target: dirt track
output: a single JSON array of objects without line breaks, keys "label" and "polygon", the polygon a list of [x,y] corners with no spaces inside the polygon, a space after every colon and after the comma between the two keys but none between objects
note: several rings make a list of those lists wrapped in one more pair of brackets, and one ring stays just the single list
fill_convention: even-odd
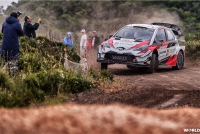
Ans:
[{"label": "dirt track", "polygon": [[194,67],[188,62],[186,62],[184,68],[181,70],[173,70],[168,67],[163,67],[159,69],[153,74],[149,74],[145,73],[141,70],[133,70],[129,69],[124,65],[110,65],[107,70],[111,71],[114,75],[114,82],[109,84],[102,85],[96,90],[92,90],[87,93],[81,93],[72,97],[67,100],[67,102],[72,102],[82,104],[102,104],[121,103],[141,107],[160,109],[163,109],[177,107],[200,107],[200,84],[199,80],[200,76],[200,70],[199,72],[200,67]]}]

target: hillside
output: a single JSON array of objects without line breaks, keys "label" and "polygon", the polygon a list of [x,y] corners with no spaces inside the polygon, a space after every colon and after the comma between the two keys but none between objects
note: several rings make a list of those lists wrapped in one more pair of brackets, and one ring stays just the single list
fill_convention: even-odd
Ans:
[{"label": "hillside", "polygon": [[164,22],[173,23],[182,26],[182,22],[179,17],[175,12],[169,12],[167,8],[159,5],[157,7],[153,2],[147,3],[149,2],[129,1],[75,1],[63,1],[65,0],[57,1],[25,1],[19,0],[19,3],[14,3],[10,6],[4,11],[5,16],[0,16],[1,24],[9,14],[13,11],[20,11],[23,13],[20,17],[22,26],[23,26],[23,22],[24,16],[29,15],[33,18],[33,22],[37,21],[38,17],[42,17],[42,22],[39,29],[37,31],[37,35],[42,35],[46,36],[51,39],[61,41],[65,35],[66,31],[72,31],[76,44],[79,44],[80,31],[82,28],[86,29],[88,36],[92,34],[91,31],[96,30],[101,39],[104,40],[108,35],[113,33],[124,25],[132,23],[141,23]]}]

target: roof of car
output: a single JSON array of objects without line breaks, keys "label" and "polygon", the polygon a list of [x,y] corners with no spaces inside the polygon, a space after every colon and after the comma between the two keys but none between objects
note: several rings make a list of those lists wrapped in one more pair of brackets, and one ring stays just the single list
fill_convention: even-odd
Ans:
[{"label": "roof of car", "polygon": [[136,26],[149,28],[156,29],[159,27],[160,27],[162,26],[148,24],[129,24],[125,26],[129,26],[131,27]]}]

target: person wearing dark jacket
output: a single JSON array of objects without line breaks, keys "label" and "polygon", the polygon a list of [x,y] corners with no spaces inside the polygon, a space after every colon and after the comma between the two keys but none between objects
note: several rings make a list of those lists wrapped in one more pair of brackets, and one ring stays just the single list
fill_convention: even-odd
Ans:
[{"label": "person wearing dark jacket", "polygon": [[22,29],[21,24],[19,22],[18,14],[16,12],[12,12],[9,17],[8,16],[2,26],[2,31],[3,35],[2,42],[2,56],[5,62],[9,61],[9,67],[11,67],[10,71],[14,71],[18,70],[17,63],[18,65],[19,49],[19,42],[18,40],[19,36],[23,36],[24,34],[23,30]]},{"label": "person wearing dark jacket", "polygon": [[33,26],[31,23],[31,19],[32,20],[30,16],[25,16],[24,21],[25,21],[24,24],[23,28],[24,32],[24,34],[30,38],[35,38],[36,37],[36,33],[35,30],[37,30],[39,26],[40,22],[41,24],[41,19],[39,18],[37,22],[37,24],[36,22]]},{"label": "person wearing dark jacket", "polygon": [[7,57],[12,58],[17,56],[18,54],[19,56],[19,43],[18,38],[19,36],[23,36],[24,34],[24,32],[23,31],[16,12],[12,12],[9,17],[7,17],[5,22],[3,23],[2,28],[3,37],[2,42],[2,50],[5,57]]}]

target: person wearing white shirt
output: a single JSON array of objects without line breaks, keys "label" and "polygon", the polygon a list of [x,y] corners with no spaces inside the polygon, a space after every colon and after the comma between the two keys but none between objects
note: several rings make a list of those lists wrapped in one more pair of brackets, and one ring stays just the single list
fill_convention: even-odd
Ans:
[{"label": "person wearing white shirt", "polygon": [[86,46],[87,41],[87,37],[85,29],[82,29],[81,32],[82,34],[80,42],[80,54],[82,57],[86,57],[86,52],[87,44]]}]

